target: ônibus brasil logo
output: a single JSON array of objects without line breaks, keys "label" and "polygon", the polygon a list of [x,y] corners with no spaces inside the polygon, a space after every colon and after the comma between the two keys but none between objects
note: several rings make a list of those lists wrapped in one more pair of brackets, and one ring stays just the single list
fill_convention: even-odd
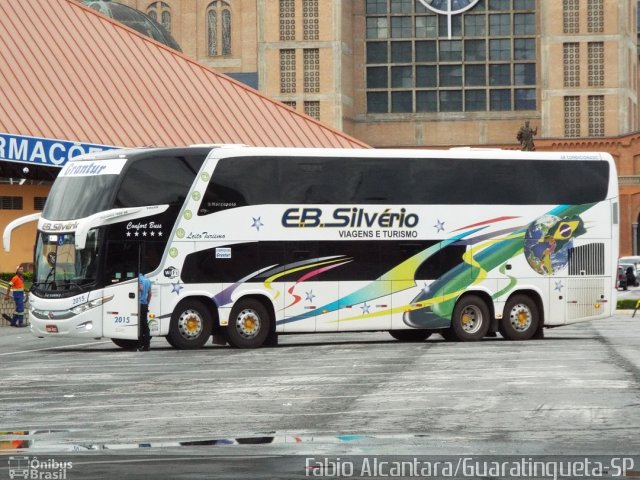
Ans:
[{"label": "\u00f4nibus brasil logo", "polygon": [[8,460],[9,472],[10,479],[57,480],[67,480],[67,471],[73,468],[72,462],[64,462],[49,458],[44,459],[36,457],[22,456],[10,456]]}]

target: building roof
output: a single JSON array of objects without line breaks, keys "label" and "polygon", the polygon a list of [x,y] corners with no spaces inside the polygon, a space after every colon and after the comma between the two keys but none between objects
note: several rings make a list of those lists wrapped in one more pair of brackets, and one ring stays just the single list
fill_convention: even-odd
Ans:
[{"label": "building roof", "polygon": [[0,1],[0,132],[120,146],[165,146],[201,143],[231,143],[261,146],[333,147],[368,147],[364,143],[298,112],[139,33],[72,0]]}]

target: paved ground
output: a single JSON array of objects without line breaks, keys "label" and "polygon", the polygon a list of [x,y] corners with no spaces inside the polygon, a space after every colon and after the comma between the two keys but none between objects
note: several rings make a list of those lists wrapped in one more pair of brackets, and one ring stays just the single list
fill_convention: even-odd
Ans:
[{"label": "paved ground", "polygon": [[[279,347],[246,351],[210,345],[199,351],[175,351],[162,339],[154,339],[151,353],[121,351],[109,341],[80,342],[76,340],[36,339],[24,329],[0,328],[0,431],[25,432],[27,436],[5,435],[4,441],[28,439],[27,454],[47,452],[58,455],[69,450],[139,453],[141,445],[153,454],[193,455],[182,443],[208,445],[195,451],[206,456],[247,455],[254,460],[262,455],[361,454],[479,455],[638,454],[640,450],[640,320],[623,311],[612,319],[547,330],[544,341],[510,342],[497,338],[475,343],[449,343],[436,336],[420,344],[399,343],[384,332],[282,336]],[[203,459],[202,471],[211,471]],[[237,473],[237,461],[228,467]],[[189,478],[201,478],[189,469]]]}]

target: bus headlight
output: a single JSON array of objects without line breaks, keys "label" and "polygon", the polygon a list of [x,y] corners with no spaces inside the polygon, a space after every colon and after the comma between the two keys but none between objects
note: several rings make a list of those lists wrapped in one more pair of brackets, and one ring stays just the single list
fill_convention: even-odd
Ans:
[{"label": "bus headlight", "polygon": [[77,315],[82,313],[88,310],[95,308],[104,304],[112,300],[114,296],[110,294],[110,296],[99,298],[77,306],[71,309],[72,312]]}]

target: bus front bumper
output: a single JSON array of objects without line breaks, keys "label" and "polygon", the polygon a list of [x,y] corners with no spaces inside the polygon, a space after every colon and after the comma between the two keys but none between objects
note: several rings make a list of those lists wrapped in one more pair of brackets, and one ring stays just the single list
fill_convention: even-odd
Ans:
[{"label": "bus front bumper", "polygon": [[30,313],[31,332],[36,336],[40,337],[51,336],[62,336],[92,338],[97,338],[102,336],[101,319],[100,315],[90,314],[93,312],[85,312],[78,314],[73,314],[69,311],[63,312],[52,311],[48,312],[33,310]]}]

